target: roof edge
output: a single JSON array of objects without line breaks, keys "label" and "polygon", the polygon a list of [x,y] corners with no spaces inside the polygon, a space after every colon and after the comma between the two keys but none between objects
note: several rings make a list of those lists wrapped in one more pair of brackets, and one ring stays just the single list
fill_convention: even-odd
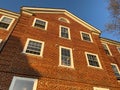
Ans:
[{"label": "roof edge", "polygon": [[7,10],[0,8],[0,13],[2,13],[10,15],[17,18],[21,15],[20,14]]},{"label": "roof edge", "polygon": [[106,42],[112,44],[120,46],[120,42],[118,41],[113,40],[106,38],[100,37],[100,38],[102,42]]}]

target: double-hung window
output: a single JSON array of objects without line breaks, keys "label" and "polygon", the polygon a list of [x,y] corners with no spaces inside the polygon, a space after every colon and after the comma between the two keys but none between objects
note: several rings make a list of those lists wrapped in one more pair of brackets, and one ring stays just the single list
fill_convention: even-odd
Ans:
[{"label": "double-hung window", "polygon": [[60,26],[60,37],[67,39],[68,39],[72,38],[70,36],[70,29],[69,28],[64,26]]},{"label": "double-hung window", "polygon": [[23,51],[23,53],[25,53],[29,54],[42,56],[44,46],[44,42],[42,41],[35,40],[31,39],[27,39],[27,41]]},{"label": "double-hung window", "polygon": [[104,88],[98,87],[93,87],[93,90],[110,90],[108,88]]},{"label": "double-hung window", "polygon": [[4,16],[2,16],[0,20],[0,28],[7,30],[8,30],[12,23],[13,23],[14,19],[10,17]]},{"label": "double-hung window", "polygon": [[9,90],[36,90],[37,86],[37,81],[39,80],[31,78],[18,77],[14,76],[11,84]]},{"label": "double-hung window", "polygon": [[86,52],[85,52],[88,64],[88,66],[97,67],[98,68],[102,68],[101,65],[101,64],[99,60],[98,55]]},{"label": "double-hung window", "polygon": [[72,49],[70,48],[60,46],[60,53],[59,57],[60,55],[59,65],[62,66],[69,67],[73,68],[74,66],[73,67],[73,62]]},{"label": "double-hung window", "polygon": [[2,43],[2,39],[0,39],[0,43]]},{"label": "double-hung window", "polygon": [[47,26],[48,22],[44,20],[36,18],[35,18],[33,23],[33,27],[39,28],[45,30],[47,29]]},{"label": "double-hung window", "polygon": [[82,32],[81,30],[80,34],[81,32],[81,36],[82,40],[90,42],[93,42],[92,38],[90,34],[86,32]]},{"label": "double-hung window", "polygon": [[107,44],[102,43],[104,49],[106,54],[108,55],[112,55],[109,48]]},{"label": "double-hung window", "polygon": [[113,71],[118,80],[120,80],[120,72],[118,67],[117,64],[111,64]]},{"label": "double-hung window", "polygon": [[117,47],[119,54],[120,52],[120,47]]}]

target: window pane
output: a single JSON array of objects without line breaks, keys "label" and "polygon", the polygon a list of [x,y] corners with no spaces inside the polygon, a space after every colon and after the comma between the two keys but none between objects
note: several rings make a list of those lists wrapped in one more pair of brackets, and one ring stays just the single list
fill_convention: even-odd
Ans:
[{"label": "window pane", "polygon": [[35,25],[34,26],[45,29],[46,22],[40,20],[36,20]]},{"label": "window pane", "polygon": [[7,29],[10,24],[12,20],[12,19],[7,17],[3,17],[0,22],[0,28]]},{"label": "window pane", "polygon": [[91,41],[90,38],[89,34],[83,33],[82,34],[83,40]]},{"label": "window pane", "polygon": [[120,78],[120,74],[116,66],[117,65],[112,65],[112,68],[116,76],[116,77]]},{"label": "window pane", "polygon": [[61,37],[68,38],[69,38],[68,32],[68,28],[61,27]]},{"label": "window pane", "polygon": [[30,53],[40,55],[42,44],[42,43],[29,40],[28,47],[27,45],[26,53]]},{"label": "window pane", "polygon": [[107,55],[110,55],[110,53],[106,45],[104,44],[102,44],[105,51]]},{"label": "window pane", "polygon": [[33,90],[33,88],[34,82],[32,81],[21,80],[17,79],[15,82],[13,89],[14,90]]},{"label": "window pane", "polygon": [[61,51],[61,60],[62,58],[61,64],[64,65],[70,66],[71,64],[70,51],[71,50],[65,49],[62,48]]},{"label": "window pane", "polygon": [[96,56],[95,55],[87,54],[88,60],[90,65],[99,67],[99,64]]},{"label": "window pane", "polygon": [[5,17],[3,17],[1,21],[2,22],[8,24],[10,24],[12,20],[12,19]]}]

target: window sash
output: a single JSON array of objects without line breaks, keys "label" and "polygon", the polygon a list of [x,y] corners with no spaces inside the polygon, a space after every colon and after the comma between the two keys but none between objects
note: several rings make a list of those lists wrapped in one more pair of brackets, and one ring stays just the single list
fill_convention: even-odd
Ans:
[{"label": "window sash", "polygon": [[37,79],[29,78],[20,77],[14,76],[11,84],[9,90],[36,90],[37,84]]},{"label": "window sash", "polygon": [[102,44],[106,54],[109,55],[110,55],[110,52],[107,46],[108,45]]},{"label": "window sash", "polygon": [[34,26],[37,27],[44,29],[45,29],[46,25],[46,22],[41,20],[36,19],[35,22]]},{"label": "window sash", "polygon": [[69,49],[61,48],[61,65],[71,66],[71,59],[70,50]]},{"label": "window sash", "polygon": [[5,17],[3,17],[1,21],[2,22],[8,24],[10,24],[12,20],[12,19]]},{"label": "window sash", "polygon": [[69,34],[68,29],[69,28],[61,27],[61,37],[68,38],[69,38]]},{"label": "window sash", "polygon": [[42,43],[30,40],[29,40],[26,51],[26,53],[35,54],[40,55],[42,46]]},{"label": "window sash", "polygon": [[83,40],[91,41],[89,34],[83,33],[82,34]]},{"label": "window sash", "polygon": [[11,18],[6,16],[2,16],[0,20],[0,28],[4,29],[8,29],[12,23],[14,19],[15,18]]},{"label": "window sash", "polygon": [[113,70],[116,77],[120,79],[120,73],[117,66],[113,64],[111,65]]},{"label": "window sash", "polygon": [[100,67],[98,60],[96,55],[88,54],[87,55],[87,56],[89,64],[90,65],[98,67]]}]

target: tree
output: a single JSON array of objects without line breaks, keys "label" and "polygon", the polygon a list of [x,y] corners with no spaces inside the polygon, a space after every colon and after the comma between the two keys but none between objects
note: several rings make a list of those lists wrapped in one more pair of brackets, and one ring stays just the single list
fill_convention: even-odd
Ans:
[{"label": "tree", "polygon": [[112,31],[114,33],[120,34],[120,0],[109,0],[109,2],[108,6],[109,4],[108,9],[109,10],[111,15],[111,20],[112,18],[111,22],[109,22],[106,26],[107,31]]}]

